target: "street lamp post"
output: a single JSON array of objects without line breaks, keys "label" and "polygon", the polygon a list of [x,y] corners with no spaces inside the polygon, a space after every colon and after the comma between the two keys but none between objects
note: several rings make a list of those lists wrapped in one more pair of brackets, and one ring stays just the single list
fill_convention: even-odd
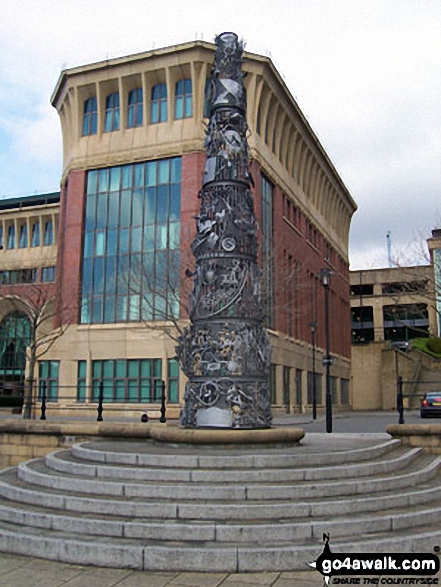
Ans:
[{"label": "street lamp post", "polygon": [[329,314],[329,296],[330,282],[332,271],[326,268],[321,270],[320,274],[325,296],[325,337],[326,349],[323,361],[326,371],[326,433],[332,433],[332,400],[330,384],[330,367],[332,360],[330,353],[330,337]]},{"label": "street lamp post", "polygon": [[312,416],[314,421],[317,417],[317,405],[316,382],[315,360],[316,356],[316,334],[317,322],[314,321],[309,323],[309,326],[311,330],[312,348]]}]

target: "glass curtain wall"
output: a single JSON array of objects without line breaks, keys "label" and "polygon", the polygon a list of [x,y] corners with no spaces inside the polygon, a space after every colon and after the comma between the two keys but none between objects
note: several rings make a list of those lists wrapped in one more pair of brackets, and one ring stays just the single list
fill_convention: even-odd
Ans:
[{"label": "glass curtain wall", "polygon": [[181,201],[181,157],[88,171],[82,280],[82,323],[108,323],[162,320],[179,316],[180,215]]},{"label": "glass curtain wall", "polygon": [[263,300],[266,317],[266,326],[270,328],[274,327],[274,294],[273,271],[273,186],[265,176],[262,176],[262,200],[261,204],[262,218],[262,224],[261,228],[262,232],[262,270]]}]

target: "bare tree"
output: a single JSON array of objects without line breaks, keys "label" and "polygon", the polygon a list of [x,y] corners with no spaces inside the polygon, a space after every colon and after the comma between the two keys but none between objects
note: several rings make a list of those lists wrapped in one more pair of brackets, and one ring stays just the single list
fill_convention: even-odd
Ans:
[{"label": "bare tree", "polygon": [[[183,285],[179,279],[171,278],[169,268],[156,266],[156,270],[152,271],[141,262],[134,262],[123,278],[127,283],[130,297],[137,300],[136,306],[139,310],[140,321],[149,329],[162,332],[176,342],[184,329],[185,320],[181,318],[181,314],[186,315],[188,311],[187,296],[182,291],[186,285],[189,291],[189,284],[191,280],[187,278]],[[179,267],[175,267],[175,271],[179,271]]]},{"label": "bare tree", "polygon": [[[71,310],[67,308],[60,308],[54,290],[48,284],[35,283],[15,287],[15,292],[1,297],[4,303],[8,304],[11,310],[15,310],[24,313],[28,320],[30,328],[29,333],[30,340],[26,350],[27,376],[25,383],[24,395],[23,418],[28,419],[33,417],[35,371],[37,363],[51,348],[58,339],[64,334],[68,327],[67,317]],[[54,328],[54,324],[56,321],[62,325]]]}]

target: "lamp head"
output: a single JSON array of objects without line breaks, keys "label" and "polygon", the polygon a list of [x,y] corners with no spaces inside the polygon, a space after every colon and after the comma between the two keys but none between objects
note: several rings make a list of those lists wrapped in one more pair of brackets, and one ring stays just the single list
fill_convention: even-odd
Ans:
[{"label": "lamp head", "polygon": [[320,275],[322,282],[323,286],[328,287],[330,284],[331,277],[333,273],[330,269],[326,268],[324,268],[320,271]]}]

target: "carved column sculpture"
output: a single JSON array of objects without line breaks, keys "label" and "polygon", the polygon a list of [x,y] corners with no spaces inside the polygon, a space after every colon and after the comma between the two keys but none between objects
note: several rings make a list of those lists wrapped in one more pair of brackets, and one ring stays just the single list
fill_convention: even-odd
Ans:
[{"label": "carved column sculpture", "polygon": [[186,427],[217,427],[241,429],[262,428],[271,426],[271,401],[269,385],[270,344],[263,322],[263,312],[260,297],[260,273],[257,263],[257,229],[250,186],[252,181],[249,171],[249,150],[246,135],[248,128],[246,120],[246,96],[243,82],[242,61],[243,45],[234,33],[223,33],[215,39],[216,49],[210,87],[210,116],[205,140],[206,158],[202,189],[199,194],[201,210],[196,218],[197,234],[192,243],[192,251],[196,259],[193,291],[190,297],[190,325],[181,337],[177,351],[182,368],[188,379],[185,394],[185,405],[181,413],[181,424]]}]

